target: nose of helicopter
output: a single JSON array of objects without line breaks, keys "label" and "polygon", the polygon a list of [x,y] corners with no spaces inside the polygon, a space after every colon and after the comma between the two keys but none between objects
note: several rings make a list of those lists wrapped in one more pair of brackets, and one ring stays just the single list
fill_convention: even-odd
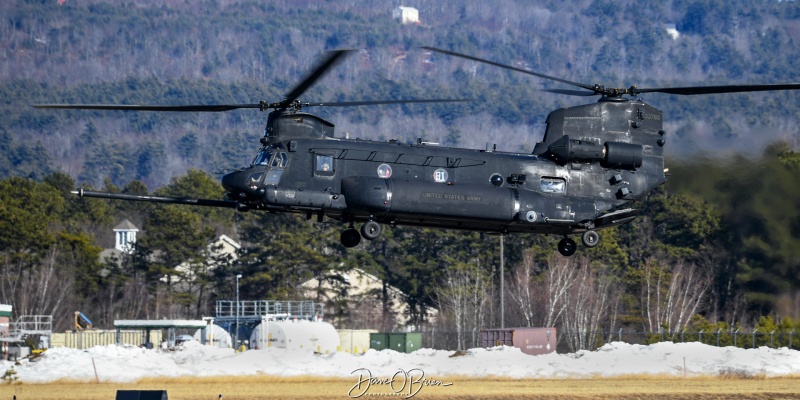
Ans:
[{"label": "nose of helicopter", "polygon": [[236,171],[225,174],[221,179],[221,183],[223,187],[227,192],[232,193],[238,193],[243,191],[244,185],[244,171]]},{"label": "nose of helicopter", "polygon": [[229,194],[230,199],[258,198],[260,194],[263,194],[262,183],[266,170],[261,167],[251,167],[228,173],[221,178],[222,185]]}]

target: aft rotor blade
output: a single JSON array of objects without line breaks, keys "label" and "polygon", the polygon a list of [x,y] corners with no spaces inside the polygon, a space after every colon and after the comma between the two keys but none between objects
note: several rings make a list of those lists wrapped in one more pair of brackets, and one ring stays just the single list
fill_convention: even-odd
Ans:
[{"label": "aft rotor blade", "polygon": [[790,90],[800,90],[800,83],[784,83],[782,84],[737,85],[708,86],[688,87],[662,88],[652,88],[634,89],[635,94],[642,93],[652,93],[654,92],[681,95],[715,94],[726,93],[754,92],[761,91]]},{"label": "aft rotor blade", "polygon": [[471,99],[428,99],[426,100],[393,100],[371,101],[338,102],[303,103],[303,106],[351,106],[374,105],[396,104],[415,103],[429,103],[452,102],[465,102],[474,101]]},{"label": "aft rotor blade", "polygon": [[595,89],[595,85],[588,85],[563,79],[539,73],[516,67],[487,60],[472,56],[462,54],[446,50],[424,46],[421,48],[433,51],[463,58],[496,66],[524,73],[546,79],[555,81],[590,90],[594,93]]},{"label": "aft rotor blade", "polygon": [[121,105],[99,104],[76,104],[72,105],[62,104],[37,104],[32,107],[47,109],[83,109],[106,110],[148,111],[186,112],[221,112],[239,109],[253,108],[260,109],[262,104],[241,104],[219,105],[184,105],[178,106],[156,105]]},{"label": "aft rotor blade", "polygon": [[289,106],[294,101],[297,99],[333,66],[345,56],[354,50],[336,50],[329,52],[327,57],[300,83],[291,90],[287,95],[285,100],[281,104],[284,108]]}]

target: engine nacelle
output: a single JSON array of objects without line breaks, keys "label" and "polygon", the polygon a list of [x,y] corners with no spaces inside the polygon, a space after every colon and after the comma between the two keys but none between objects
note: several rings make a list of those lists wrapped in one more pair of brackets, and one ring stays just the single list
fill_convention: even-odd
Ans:
[{"label": "engine nacelle", "polygon": [[558,163],[562,165],[575,161],[598,161],[603,159],[604,149],[602,145],[595,143],[586,141],[570,139],[567,134],[551,144],[548,148],[551,157]]},{"label": "engine nacelle", "polygon": [[600,161],[603,166],[609,168],[632,170],[641,167],[643,156],[643,145],[609,141],[602,145],[590,141],[569,139],[571,138],[566,135],[551,144],[548,148],[549,153],[552,159],[558,163],[564,165],[570,162],[587,162]]},{"label": "engine nacelle", "polygon": [[643,146],[638,144],[615,142],[605,142],[605,156],[603,162],[603,167],[631,170],[641,167],[643,158]]}]

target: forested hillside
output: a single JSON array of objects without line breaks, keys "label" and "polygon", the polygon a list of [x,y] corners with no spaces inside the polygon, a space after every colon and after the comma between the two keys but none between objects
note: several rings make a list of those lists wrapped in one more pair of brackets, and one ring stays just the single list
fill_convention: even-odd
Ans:
[{"label": "forested hillside", "polygon": [[[197,104],[275,102],[303,78],[325,50],[347,48],[358,50],[303,95],[306,102],[444,98],[475,100],[467,103],[306,109],[334,122],[338,136],[414,141],[418,139],[479,149],[497,142],[499,151],[530,151],[543,134],[545,118],[552,109],[595,101],[536,91],[564,85],[423,50],[419,46],[441,47],[588,84],[649,87],[759,83],[800,82],[800,4],[795,1],[666,1],[588,0],[572,2],[511,0],[439,2],[311,1],[56,0],[3,2],[0,6],[0,161],[3,274],[2,299],[21,310],[54,313],[86,307],[98,310],[97,320],[107,324],[115,318],[194,316],[209,312],[209,303],[232,294],[231,275],[244,273],[243,291],[251,298],[296,298],[301,280],[325,277],[326,270],[360,266],[406,291],[419,325],[425,307],[448,308],[457,301],[443,282],[465,282],[487,297],[470,303],[470,326],[497,326],[498,237],[478,234],[393,228],[380,240],[346,252],[337,242],[338,227],[301,221],[294,218],[78,200],[66,194],[75,185],[129,192],[189,195],[220,196],[218,172],[247,164],[256,151],[267,115],[254,110],[202,114],[39,110],[30,106],[39,103]],[[800,144],[800,93],[773,92],[703,96],[642,95],[645,101],[664,111],[671,182],[640,205],[644,215],[632,224],[603,234],[602,246],[571,261],[555,256],[553,238],[521,235],[506,238],[507,278],[518,285],[509,292],[509,324],[555,324],[566,329],[616,329],[623,326],[650,332],[685,329],[693,314],[726,326],[753,326],[763,314],[789,323],[800,316],[800,184],[797,151]],[[196,254],[219,232],[233,235],[246,244],[242,259],[205,277],[190,293],[177,293],[159,280],[178,259],[153,259],[151,254]],[[94,261],[101,248],[109,247],[108,231],[123,217],[148,231],[165,233],[145,235],[136,256],[110,267]],[[27,289],[43,276],[71,283],[59,296],[32,297]],[[399,4],[420,9],[420,24],[402,25],[391,16]],[[560,288],[574,295],[558,298],[552,291],[560,275],[577,285]],[[341,324],[356,324],[344,305],[339,304]],[[665,311],[664,305],[680,296],[684,309]],[[577,281],[591,289],[593,301],[579,296]],[[184,232],[166,229],[175,224],[190,228]],[[573,325],[593,315],[595,324]],[[167,247],[176,240],[184,244],[182,249]]]},{"label": "forested hillside", "polygon": [[[733,3],[726,1],[674,1],[641,3],[632,1],[529,2],[499,1],[490,3],[467,0],[449,4],[404,4],[419,7],[421,24],[401,25],[391,18],[394,2],[258,1],[118,1],[10,1],[0,5],[0,39],[3,43],[0,83],[4,153],[0,173],[41,177],[48,169],[61,170],[98,187],[106,176],[119,185],[136,178],[155,188],[193,167],[209,171],[238,167],[249,160],[266,118],[253,109],[226,113],[177,115],[149,113],[40,111],[29,107],[34,103],[147,103],[168,104],[276,101],[301,79],[325,49],[348,48],[361,50],[305,94],[306,101],[337,101],[410,98],[475,98],[471,103],[313,109],[337,125],[338,133],[367,138],[395,138],[408,141],[421,137],[437,142],[482,148],[496,142],[502,150],[528,150],[541,138],[547,113],[556,107],[579,104],[584,100],[534,91],[559,84],[421,50],[419,46],[438,46],[581,82],[622,87],[682,86],[704,84],[797,82],[800,13],[798,3],[757,0]],[[796,146],[798,127],[797,93],[772,93],[683,97],[651,93],[644,99],[663,110],[671,141],[666,151],[674,157],[725,148],[758,151],[777,138]],[[677,39],[668,33],[671,26],[679,31]]]}]

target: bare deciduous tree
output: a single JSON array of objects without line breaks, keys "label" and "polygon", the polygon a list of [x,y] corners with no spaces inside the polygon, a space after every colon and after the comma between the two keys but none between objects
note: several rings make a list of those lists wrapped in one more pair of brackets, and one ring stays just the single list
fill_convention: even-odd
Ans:
[{"label": "bare deciduous tree", "polygon": [[558,322],[568,306],[568,294],[570,289],[575,282],[578,269],[573,266],[571,259],[553,255],[547,262],[547,268],[542,268],[537,265],[531,254],[527,253],[523,256],[523,263],[514,271],[509,291],[509,295],[519,308],[524,317],[528,327],[535,326],[553,327]]},{"label": "bare deciduous tree", "polygon": [[613,331],[616,320],[617,307],[621,296],[621,289],[615,276],[609,272],[610,268],[602,265],[592,265],[587,258],[576,257],[568,260],[564,267],[570,271],[572,283],[566,292],[567,303],[563,314],[560,335],[567,343],[571,350],[593,349],[603,334],[603,327],[608,331]]},{"label": "bare deciduous tree", "polygon": [[5,257],[1,266],[0,294],[2,303],[14,305],[14,314],[18,317],[22,315],[53,315],[55,320],[64,325],[66,311],[73,300],[74,268],[70,265],[60,265],[59,260],[59,246],[52,246],[43,258],[32,264],[28,264],[22,261],[15,262],[9,257]]},{"label": "bare deciduous tree", "polygon": [[515,269],[512,274],[508,291],[509,296],[519,308],[527,327],[533,326],[534,314],[536,308],[536,286],[534,282],[536,266],[534,261],[529,254],[525,254],[523,260],[522,264]]},{"label": "bare deciduous tree", "polygon": [[444,284],[435,290],[442,318],[452,317],[456,331],[457,350],[465,349],[467,332],[480,329],[485,315],[486,303],[491,299],[488,291],[491,286],[492,276],[484,271],[476,264],[460,264],[446,269]]},{"label": "bare deciduous tree", "polygon": [[701,272],[695,264],[687,264],[682,261],[677,262],[670,270],[668,266],[656,260],[651,260],[645,263],[642,270],[641,285],[641,305],[644,327],[648,332],[653,333],[660,331],[661,327],[671,333],[685,329],[691,317],[699,311],[711,283],[711,277]]}]

